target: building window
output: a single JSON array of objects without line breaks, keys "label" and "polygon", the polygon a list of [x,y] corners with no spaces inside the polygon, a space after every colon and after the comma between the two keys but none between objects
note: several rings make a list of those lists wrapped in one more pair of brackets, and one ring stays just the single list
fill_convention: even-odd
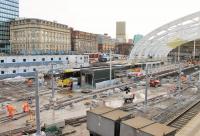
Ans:
[{"label": "building window", "polygon": [[58,59],[61,60],[61,58]]},{"label": "building window", "polygon": [[34,63],[36,60],[37,59],[33,59]]},{"label": "building window", "polygon": [[53,58],[51,58],[51,61],[53,61]]},{"label": "building window", "polygon": [[80,57],[80,60],[82,60],[82,57]]},{"label": "building window", "polygon": [[36,71],[35,67],[34,69],[33,67],[33,71]]},{"label": "building window", "polygon": [[12,59],[12,62],[16,62],[16,60],[14,59]]},{"label": "building window", "polygon": [[42,61],[45,61],[45,58],[42,58]]},{"label": "building window", "polygon": [[26,73],[26,69],[22,70],[25,72],[23,73]]},{"label": "building window", "polygon": [[13,70],[14,75],[16,72],[16,70]]},{"label": "building window", "polygon": [[1,63],[4,63],[4,60],[1,60]]},{"label": "building window", "polygon": [[5,72],[3,71],[1,71],[2,76]]},{"label": "building window", "polygon": [[26,62],[26,59],[23,59],[23,62]]}]

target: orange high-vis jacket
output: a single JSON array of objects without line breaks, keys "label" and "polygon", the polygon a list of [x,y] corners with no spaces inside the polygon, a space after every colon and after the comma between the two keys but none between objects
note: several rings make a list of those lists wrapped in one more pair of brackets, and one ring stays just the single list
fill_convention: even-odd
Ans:
[{"label": "orange high-vis jacket", "polygon": [[24,102],[22,106],[24,112],[29,112],[30,111],[30,107],[28,103],[29,102]]},{"label": "orange high-vis jacket", "polygon": [[14,106],[10,104],[9,103],[6,107],[7,111],[9,116],[13,117],[15,112],[16,112],[16,110]]}]

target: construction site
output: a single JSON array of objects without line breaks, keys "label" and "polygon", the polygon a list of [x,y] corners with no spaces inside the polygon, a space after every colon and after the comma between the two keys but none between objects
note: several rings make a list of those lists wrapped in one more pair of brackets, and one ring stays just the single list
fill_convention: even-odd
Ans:
[{"label": "construction site", "polygon": [[[38,78],[31,78],[31,79],[20,77],[9,79],[1,80],[1,96],[0,135],[27,135],[35,133],[38,127],[36,122],[39,116],[41,130],[50,135],[70,135],[78,136],[97,135],[108,136],[111,134],[101,134],[93,130],[100,130],[104,132],[98,125],[94,128],[96,122],[90,118],[90,113],[95,114],[96,118],[110,112],[111,116],[116,116],[114,120],[110,119],[113,123],[119,119],[125,118],[129,120],[137,117],[148,120],[155,123],[160,123],[172,128],[173,131],[182,129],[194,116],[198,114],[199,96],[200,98],[199,87],[199,65],[196,60],[195,64],[188,63],[172,64],[164,64],[157,67],[149,69],[147,74],[132,77],[128,76],[124,76],[117,78],[117,82],[98,89],[93,88],[83,89],[82,88],[70,89],[70,86],[66,87],[60,86],[57,77],[54,81],[46,75],[38,74]],[[38,104],[39,111],[37,114],[37,104]],[[140,68],[132,68],[136,71]],[[10,112],[8,108],[9,104],[11,108]],[[105,108],[109,108],[106,111]],[[122,111],[123,117],[121,114]]]},{"label": "construction site", "polygon": [[[0,136],[102,136],[186,136],[190,135],[195,136],[200,136],[199,126],[200,98],[200,44],[199,40],[200,34],[200,11],[174,21],[155,30],[145,36],[136,44],[127,58],[122,60],[113,60],[111,50],[108,62],[101,62],[89,63],[89,55],[66,55],[54,56],[40,56],[36,66],[36,61],[35,56],[29,56],[30,65],[24,64],[28,62],[23,56],[18,57],[20,60],[12,56],[6,61],[6,57],[0,57],[2,70],[1,73],[2,77],[0,81]],[[29,69],[32,75],[19,75],[22,69],[27,65],[27,71],[23,71],[25,74]],[[10,73],[8,68],[14,70]],[[12,69],[18,67],[18,71]],[[39,67],[44,64],[46,67]],[[9,77],[4,78],[8,73]],[[55,66],[59,64],[59,68]]]}]

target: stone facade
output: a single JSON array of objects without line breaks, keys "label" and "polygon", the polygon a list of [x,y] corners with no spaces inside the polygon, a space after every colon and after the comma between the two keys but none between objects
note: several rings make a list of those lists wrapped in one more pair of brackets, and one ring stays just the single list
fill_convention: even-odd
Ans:
[{"label": "stone facade", "polygon": [[11,22],[10,30],[11,48],[13,54],[62,54],[67,53],[72,50],[71,49],[71,28],[70,28],[66,25],[61,24],[54,22],[47,21],[38,19],[20,19]]},{"label": "stone facade", "polygon": [[74,51],[80,54],[87,53],[94,53],[98,52],[98,48],[97,35],[95,34],[85,32],[81,31],[75,31],[77,30],[73,31],[72,32],[72,45],[73,51]]}]

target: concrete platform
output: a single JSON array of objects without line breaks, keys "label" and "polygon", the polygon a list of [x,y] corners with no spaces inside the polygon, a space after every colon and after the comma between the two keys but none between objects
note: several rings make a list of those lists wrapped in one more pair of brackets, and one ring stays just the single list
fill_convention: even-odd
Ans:
[{"label": "concrete platform", "polygon": [[199,130],[200,126],[200,112],[199,114],[195,116],[191,121],[190,119],[190,122],[181,129],[176,135],[177,136],[200,136],[200,128]]}]

